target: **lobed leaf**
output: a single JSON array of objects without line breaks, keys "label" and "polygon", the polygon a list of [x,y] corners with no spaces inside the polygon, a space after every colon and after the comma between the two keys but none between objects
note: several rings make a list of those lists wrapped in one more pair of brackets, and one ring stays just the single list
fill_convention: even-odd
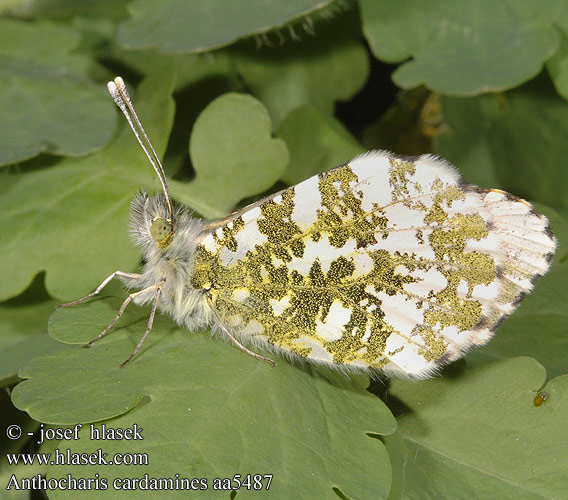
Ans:
[{"label": "lobed leaf", "polygon": [[364,149],[343,125],[333,117],[324,115],[313,106],[307,105],[293,110],[282,123],[278,130],[278,135],[285,140],[290,152],[290,162],[282,177],[283,181],[290,185],[295,184],[303,180],[349,161],[358,154],[363,153]]},{"label": "lobed leaf", "polygon": [[399,428],[396,434],[384,438],[396,471],[394,487],[389,498],[393,500],[401,498],[427,500],[479,498],[519,499],[528,500],[561,498],[568,487],[568,476],[564,473],[568,466],[568,428],[563,424],[568,407],[567,388],[568,376],[564,375],[550,381],[543,387],[549,396],[549,400],[537,407],[533,401],[545,383],[546,371],[532,358],[515,358],[481,365],[458,378],[445,377],[416,383],[399,379],[392,381],[390,395],[405,404],[404,414],[398,418]]},{"label": "lobed leaf", "polygon": [[568,5],[563,2],[558,2],[558,10],[555,17],[555,26],[558,32],[560,43],[559,50],[546,62],[546,67],[551,77],[557,91],[564,99],[568,100]]},{"label": "lobed leaf", "polygon": [[568,195],[564,187],[568,182],[568,169],[560,168],[568,154],[568,104],[556,94],[547,80],[542,78],[505,94],[493,94],[468,99],[448,97],[442,98],[442,112],[446,119],[447,132],[436,139],[435,150],[457,164],[468,181],[490,187],[499,187],[516,195],[533,201],[540,202],[559,209],[568,206]]},{"label": "lobed leaf", "polygon": [[554,24],[561,2],[552,2],[546,5],[536,1],[510,2],[503,0],[470,0],[459,2],[448,0],[438,1],[427,5],[420,0],[404,0],[393,3],[386,0],[360,0],[361,14],[364,32],[376,57],[389,62],[401,62],[410,59],[394,71],[393,78],[396,84],[404,88],[411,88],[422,84],[437,92],[454,95],[470,95],[513,88],[538,74],[546,60],[550,58],[558,48],[559,40]]},{"label": "lobed leaf", "polygon": [[[0,193],[0,224],[3,234],[10,235],[0,242],[0,269],[3,279],[0,284],[0,301],[14,296],[25,290],[39,272],[46,271],[45,284],[49,295],[62,299],[75,299],[93,289],[107,275],[116,270],[134,270],[139,259],[137,252],[129,240],[127,231],[129,206],[132,196],[144,185],[157,186],[156,178],[128,128],[123,128],[120,138],[99,154],[80,159],[66,159],[51,167],[22,173],[3,174],[9,187]],[[137,107],[147,123],[147,128],[157,150],[163,150],[173,111],[170,99],[172,77],[166,75],[149,80],[139,89],[142,96]]]},{"label": "lobed leaf", "polygon": [[[79,160],[65,160],[52,167],[23,174],[15,173],[3,174],[9,188],[0,192],[0,228],[10,236],[0,243],[0,269],[6,278],[0,285],[0,300],[15,296],[27,287],[38,272],[46,271],[46,288],[53,297],[70,300],[84,295],[115,270],[133,271],[140,257],[127,235],[129,205],[134,194],[144,186],[158,186],[157,179],[128,128],[124,128],[119,138],[102,153]],[[226,215],[239,200],[267,189],[280,177],[288,161],[288,155],[284,142],[270,137],[270,120],[263,106],[251,96],[228,94],[209,106],[194,127],[191,149],[197,175],[193,183],[169,181],[173,197],[209,217]],[[172,119],[173,109],[170,96],[175,86],[175,77],[171,71],[150,78],[140,89],[140,98],[135,99],[138,111],[157,150],[163,150]]]},{"label": "lobed leaf", "polygon": [[203,52],[228,45],[240,39],[281,27],[292,20],[309,15],[329,5],[333,1],[298,0],[262,3],[246,0],[227,2],[220,0],[211,0],[204,2],[193,0],[182,2],[175,0],[136,0],[129,5],[130,19],[120,24],[117,35],[119,44],[129,48],[155,48],[164,52]]},{"label": "lobed leaf", "polygon": [[0,165],[10,164],[32,158],[42,152],[68,156],[80,156],[101,149],[111,138],[116,125],[116,114],[105,93],[103,85],[93,84],[88,75],[89,66],[95,62],[84,55],[72,53],[79,43],[79,34],[71,28],[44,21],[31,23],[5,19],[0,19],[0,119]]},{"label": "lobed leaf", "polygon": [[45,293],[37,279],[29,291],[22,296],[7,302],[0,304],[0,387],[11,385],[17,380],[17,372],[24,363],[43,353],[62,348],[61,344],[47,336],[47,321],[57,305],[57,301],[51,300]]},{"label": "lobed leaf", "polygon": [[233,93],[227,93],[211,102],[195,121],[190,140],[190,156],[197,176],[190,184],[171,183],[172,192],[179,200],[196,209],[202,214],[209,217],[222,217],[227,215],[241,199],[267,190],[279,179],[287,165],[289,157],[285,143],[281,139],[271,138],[271,122],[268,113],[262,104],[250,95]]},{"label": "lobed leaf", "polygon": [[[130,427],[134,424],[143,429],[144,441],[90,441],[85,428],[77,441],[65,442],[65,446],[78,453],[92,452],[103,445],[110,458],[114,452],[148,453],[149,465],[114,466],[104,470],[109,483],[115,478],[150,476],[155,477],[206,477],[211,485],[214,477],[232,477],[236,473],[274,474],[270,492],[273,498],[298,495],[313,498],[335,498],[332,487],[338,488],[350,498],[386,498],[390,485],[390,464],[382,443],[367,433],[386,434],[394,431],[397,423],[383,403],[367,391],[368,378],[361,376],[351,380],[327,370],[296,366],[276,357],[276,368],[252,358],[231,345],[209,338],[203,333],[177,329],[166,317],[157,317],[151,334],[136,357],[124,368],[118,368],[144,331],[149,309],[130,307],[120,321],[119,326],[90,349],[78,348],[45,355],[27,364],[19,374],[27,380],[15,387],[13,398],[15,405],[40,421],[61,424],[97,422],[116,428]],[[58,310],[50,320],[50,334],[64,341],[83,342],[93,337],[114,315],[120,303],[116,298],[104,298],[70,309]],[[51,466],[47,477],[63,477],[68,473],[79,476],[92,476],[91,466]],[[164,491],[160,498],[183,498],[186,492]],[[210,486],[207,498],[227,498],[228,492],[214,492]],[[148,498],[156,492],[139,491],[120,494]],[[76,492],[53,491],[54,498],[71,498]],[[100,497],[103,492],[82,492],[82,498]],[[237,495],[247,498],[259,494],[240,489]],[[110,499],[117,494],[111,486],[106,493]]]},{"label": "lobed leaf", "polygon": [[336,100],[348,100],[360,90],[369,76],[369,58],[365,47],[361,42],[356,31],[358,20],[351,14],[318,25],[314,37],[305,37],[300,43],[288,44],[263,50],[252,51],[239,48],[231,51],[236,67],[251,92],[265,104],[274,122],[278,126],[293,109],[310,103],[324,114],[333,115]]}]

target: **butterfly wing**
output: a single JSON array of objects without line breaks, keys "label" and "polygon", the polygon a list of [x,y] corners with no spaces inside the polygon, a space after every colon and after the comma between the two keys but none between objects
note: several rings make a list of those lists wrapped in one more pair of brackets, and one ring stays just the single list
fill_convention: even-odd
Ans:
[{"label": "butterfly wing", "polygon": [[347,164],[313,177],[262,201],[211,227],[196,249],[191,286],[203,290],[220,321],[244,342],[342,368],[351,369],[381,369],[386,373],[423,377],[477,345],[487,342],[503,319],[515,309],[523,295],[532,290],[535,280],[547,271],[556,245],[546,218],[525,201],[500,191],[482,189],[466,184],[449,163],[431,156],[405,158],[377,150],[358,157]]}]

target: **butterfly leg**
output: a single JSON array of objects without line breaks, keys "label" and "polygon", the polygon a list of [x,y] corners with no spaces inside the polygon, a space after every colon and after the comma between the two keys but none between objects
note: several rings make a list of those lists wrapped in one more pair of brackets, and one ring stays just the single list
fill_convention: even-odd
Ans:
[{"label": "butterfly leg", "polygon": [[161,286],[157,287],[155,296],[153,301],[151,313],[148,322],[147,328],[144,334],[128,358],[122,363],[120,365],[121,369],[123,367],[134,357],[141,347],[144,341],[152,329],[155,315],[157,309],[158,301],[162,291]]},{"label": "butterfly leg", "polygon": [[123,314],[126,308],[135,297],[147,293],[152,290],[156,290],[152,311],[150,318],[149,327],[142,340],[136,348],[132,355],[122,364],[126,364],[130,360],[139,348],[141,344],[151,329],[159,297],[163,283],[161,282],[134,293],[130,294],[123,302],[116,316],[98,336],[86,344],[88,347],[105,336],[120,318]]},{"label": "butterfly leg", "polygon": [[85,296],[72,302],[61,304],[56,307],[59,308],[70,307],[79,304],[92,297],[98,295],[107,284],[113,279],[117,276],[119,276],[136,279],[140,277],[140,274],[132,273],[128,273],[120,271],[116,271],[109,276],[98,286],[96,290]]},{"label": "butterfly leg", "polygon": [[257,359],[262,360],[267,362],[273,366],[275,366],[275,362],[271,359],[260,355],[255,353],[247,348],[238,341],[218,320],[217,324],[221,329],[230,339],[233,343],[243,351],[253,357]]}]

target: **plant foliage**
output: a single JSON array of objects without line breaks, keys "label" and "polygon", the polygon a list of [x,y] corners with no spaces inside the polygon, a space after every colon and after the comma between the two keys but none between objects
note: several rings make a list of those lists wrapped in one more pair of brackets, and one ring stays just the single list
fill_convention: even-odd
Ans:
[{"label": "plant foliage", "polygon": [[[26,433],[43,428],[83,425],[79,440],[37,445],[35,439],[1,440],[0,479],[6,498],[27,498],[27,492],[4,489],[11,477],[93,477],[96,472],[110,482],[108,491],[49,489],[49,499],[117,497],[114,478],[170,477],[206,478],[210,487],[199,498],[455,499],[487,498],[562,499],[568,490],[567,436],[568,262],[568,168],[568,9],[563,1],[438,1],[433,7],[419,0],[346,0],[277,2],[149,0],[85,2],[66,0],[13,0],[0,5],[0,307],[0,373],[3,429],[17,423]],[[145,330],[149,309],[130,306],[113,331],[89,350],[82,347],[110,322],[127,294],[111,284],[102,296],[73,308],[54,311],[55,305],[87,294],[114,270],[136,272],[141,257],[127,237],[129,202],[139,189],[160,190],[158,181],[126,124],[106,93],[105,82],[118,74],[125,77],[140,117],[167,171],[172,196],[203,218],[219,218],[264,195],[342,163],[371,147],[407,154],[434,152],[454,162],[469,183],[504,189],[529,200],[548,216],[560,243],[551,270],[490,342],[430,381],[371,381],[365,376],[347,376],[278,358],[274,369],[204,331],[188,332],[161,316],[132,364],[119,368]],[[148,453],[149,464],[126,466],[56,465],[16,466],[7,464],[6,453],[57,449],[78,453]],[[212,489],[213,478],[231,478],[236,474],[273,474],[270,491]],[[115,428],[142,427],[143,441],[90,441],[89,424]],[[156,498],[156,491],[120,491],[120,498]],[[161,490],[158,498],[186,498],[187,491]],[[543,389],[548,399],[535,407],[534,400]]]}]

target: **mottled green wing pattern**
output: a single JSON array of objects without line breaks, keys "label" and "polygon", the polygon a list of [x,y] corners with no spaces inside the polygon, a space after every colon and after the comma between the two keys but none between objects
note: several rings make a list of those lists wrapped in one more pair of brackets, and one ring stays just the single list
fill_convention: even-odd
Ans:
[{"label": "mottled green wing pattern", "polygon": [[515,309],[523,295],[532,290],[535,280],[547,271],[556,243],[545,218],[527,202],[501,191],[480,189],[466,184],[449,163],[428,155],[406,159],[379,150],[356,158],[348,164],[311,178],[253,206],[214,226],[196,248],[191,285],[204,292],[221,323],[245,343],[345,369],[381,369],[387,374],[402,374],[419,377],[427,376],[443,364],[456,359],[472,347],[488,342],[499,323]]}]

